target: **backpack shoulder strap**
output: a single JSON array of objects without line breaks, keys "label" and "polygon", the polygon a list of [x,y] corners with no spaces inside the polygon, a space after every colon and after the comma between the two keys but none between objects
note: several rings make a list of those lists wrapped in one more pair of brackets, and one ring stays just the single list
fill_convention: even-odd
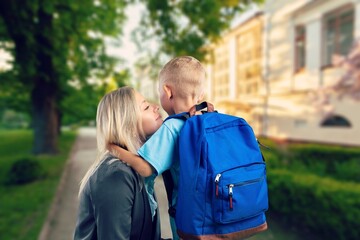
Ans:
[{"label": "backpack shoulder strap", "polygon": [[[213,112],[217,112],[214,108],[213,104],[205,101],[197,105],[195,105],[188,111],[190,112],[183,112],[181,113],[168,116],[164,121],[164,122],[170,119],[174,118],[186,120],[196,114],[196,112],[200,111],[203,113]],[[208,109],[205,111],[202,110],[206,108]]]},{"label": "backpack shoulder strap", "polygon": [[174,218],[175,217],[176,209],[173,207],[172,202],[172,195],[174,187],[174,181],[170,170],[167,170],[162,173],[163,181],[165,186],[168,202],[169,207],[168,212],[170,216]]},{"label": "backpack shoulder strap", "polygon": [[196,113],[196,112],[204,109],[207,108],[207,111],[202,111],[202,113],[215,112],[213,104],[212,104],[208,102],[205,101],[197,105],[195,105],[190,109],[189,114],[190,116],[194,116]]},{"label": "backpack shoulder strap", "polygon": [[164,122],[170,119],[176,118],[177,119],[188,120],[186,119],[190,118],[189,112],[185,112],[181,113],[168,116],[164,121]]},{"label": "backpack shoulder strap", "polygon": [[[206,108],[207,108],[207,111],[202,111],[202,113],[213,112],[215,112],[213,104],[207,102],[203,102],[201,103],[193,106],[189,111],[190,112],[185,112],[168,116],[164,121],[164,122],[170,119],[174,118],[181,119],[185,121],[196,114],[196,112],[200,111]],[[172,197],[174,186],[174,181],[170,170],[167,170],[162,173],[163,180],[165,187],[167,195],[168,203],[169,207],[168,212],[171,217],[175,217],[176,211],[176,210],[172,205]]]}]

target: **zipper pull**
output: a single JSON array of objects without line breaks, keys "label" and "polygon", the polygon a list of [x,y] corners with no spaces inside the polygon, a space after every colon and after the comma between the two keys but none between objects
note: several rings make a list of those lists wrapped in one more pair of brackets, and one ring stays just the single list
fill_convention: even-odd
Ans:
[{"label": "zipper pull", "polygon": [[217,174],[215,178],[215,194],[217,198],[219,194],[219,182],[221,175],[222,174]]},{"label": "zipper pull", "polygon": [[229,202],[230,210],[233,210],[233,190],[234,184],[230,184],[229,187]]}]

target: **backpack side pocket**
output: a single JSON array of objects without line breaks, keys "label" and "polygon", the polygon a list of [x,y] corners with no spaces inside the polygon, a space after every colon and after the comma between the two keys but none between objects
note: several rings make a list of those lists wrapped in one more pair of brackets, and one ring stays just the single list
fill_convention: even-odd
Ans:
[{"label": "backpack side pocket", "polygon": [[249,165],[232,169],[219,173],[214,176],[213,215],[215,222],[222,224],[236,222],[256,216],[260,214],[268,209],[268,199],[265,164],[261,163],[256,163]]}]

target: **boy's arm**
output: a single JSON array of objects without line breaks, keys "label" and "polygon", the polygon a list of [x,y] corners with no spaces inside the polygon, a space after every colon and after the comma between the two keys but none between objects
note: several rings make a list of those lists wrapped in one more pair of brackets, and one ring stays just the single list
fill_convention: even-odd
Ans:
[{"label": "boy's arm", "polygon": [[130,152],[114,144],[108,144],[108,149],[112,155],[127,163],[136,171],[142,176],[145,177],[151,176],[154,172],[154,168],[145,160],[141,157]]}]

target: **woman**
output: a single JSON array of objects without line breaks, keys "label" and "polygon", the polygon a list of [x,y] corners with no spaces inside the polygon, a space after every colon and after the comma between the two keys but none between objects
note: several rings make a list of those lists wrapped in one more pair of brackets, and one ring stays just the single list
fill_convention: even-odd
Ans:
[{"label": "woman", "polygon": [[74,236],[74,240],[101,239],[107,240],[118,239],[136,239],[156,240],[160,239],[160,224],[158,214],[152,216],[143,178],[139,175],[128,165],[110,154],[106,149],[107,145],[111,143],[121,146],[135,154],[137,150],[162,124],[162,119],[159,113],[159,107],[151,105],[140,94],[130,87],[123,87],[105,95],[98,105],[97,114],[97,135],[98,157],[87,172],[82,180],[79,193],[80,201],[77,223]]}]

